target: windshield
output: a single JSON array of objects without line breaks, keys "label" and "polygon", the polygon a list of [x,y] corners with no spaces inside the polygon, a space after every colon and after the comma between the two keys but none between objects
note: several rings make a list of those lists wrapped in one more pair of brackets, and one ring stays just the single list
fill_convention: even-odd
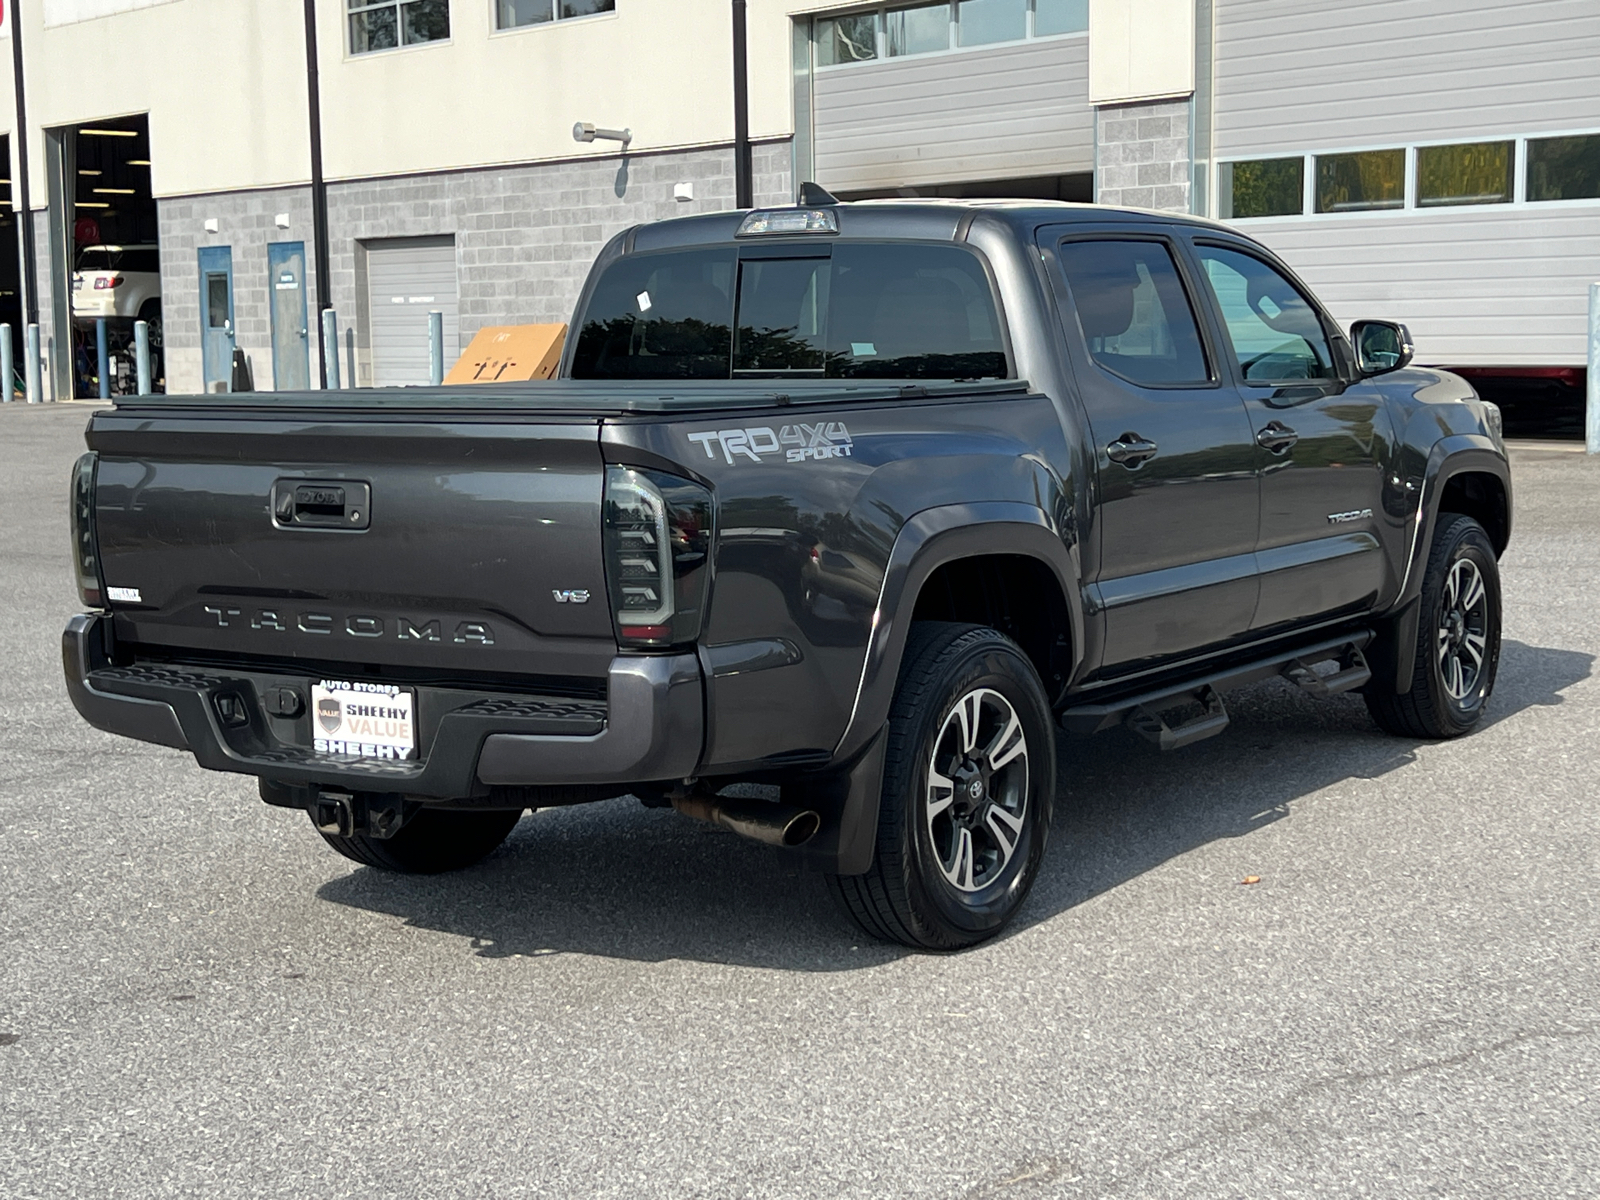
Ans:
[{"label": "windshield", "polygon": [[741,262],[739,247],[674,251],[620,258],[605,270],[579,323],[571,374],[578,379],[700,379],[767,378],[959,380],[1006,377],[1008,371],[998,311],[988,277],[977,255],[962,246],[918,243],[837,243],[826,246],[790,244],[746,248]]}]

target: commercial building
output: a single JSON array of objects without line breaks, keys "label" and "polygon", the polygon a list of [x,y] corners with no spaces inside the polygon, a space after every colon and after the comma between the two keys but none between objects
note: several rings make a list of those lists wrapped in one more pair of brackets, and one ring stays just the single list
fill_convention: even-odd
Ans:
[{"label": "commercial building", "polygon": [[[1558,389],[1577,384],[1584,359],[1586,289],[1600,267],[1600,5],[1578,0],[956,0],[843,6],[823,0],[748,0],[749,114],[756,204],[790,203],[800,180],[814,179],[839,195],[1035,196],[1196,212],[1235,222],[1282,253],[1345,321],[1364,316],[1406,320],[1423,359]],[[730,0],[318,0],[316,33],[331,300],[339,315],[341,362],[360,384],[421,382],[427,375],[426,311],[444,312],[448,356],[484,325],[566,320],[591,258],[609,236],[635,223],[734,203],[734,82]],[[233,349],[245,351],[258,387],[317,385],[318,334],[304,7],[297,0],[21,0],[39,311],[56,395],[74,387],[70,278],[90,244],[158,245],[166,386],[175,391],[228,385]],[[630,141],[574,142],[574,121],[630,132]],[[11,95],[10,57],[0,53],[0,85]]]}]

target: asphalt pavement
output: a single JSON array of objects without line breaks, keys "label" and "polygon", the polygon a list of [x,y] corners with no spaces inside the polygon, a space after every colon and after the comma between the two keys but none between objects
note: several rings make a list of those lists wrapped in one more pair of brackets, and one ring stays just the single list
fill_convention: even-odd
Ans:
[{"label": "asphalt pavement", "polygon": [[453,877],[401,878],[354,866],[325,847],[302,814],[261,805],[249,778],[202,772],[187,754],[115,738],[82,724],[61,685],[59,630],[78,605],[69,572],[66,495],[85,406],[0,407],[0,1196],[881,1197],[1592,1197],[1600,1193],[1600,714],[1600,462],[1557,446],[1515,451],[1516,531],[1505,561],[1506,649],[1488,724],[1467,740],[1426,745],[1379,735],[1356,697],[1317,702],[1277,681],[1235,694],[1226,735],[1165,757],[1121,731],[1062,746],[1057,825],[1039,886],[1007,936],[959,956],[924,956],[867,941],[836,915],[821,882],[768,849],[629,800],[531,815],[489,861]]}]

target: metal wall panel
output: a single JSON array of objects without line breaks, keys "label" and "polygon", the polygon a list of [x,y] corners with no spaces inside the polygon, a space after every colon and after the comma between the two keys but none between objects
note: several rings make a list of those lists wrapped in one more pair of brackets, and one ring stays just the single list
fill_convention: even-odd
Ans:
[{"label": "metal wall panel", "polygon": [[430,362],[428,313],[434,309],[443,312],[444,363],[447,372],[459,355],[458,290],[454,237],[408,238],[368,242],[366,247],[370,302],[370,328],[374,386],[428,384]]},{"label": "metal wall panel", "polygon": [[1215,7],[1216,156],[1229,157],[1595,127],[1600,124],[1600,6],[1597,0],[1346,0],[1218,0]]},{"label": "metal wall panel", "polygon": [[1574,203],[1439,209],[1327,219],[1242,222],[1237,227],[1271,247],[1303,277],[1343,325],[1361,317],[1405,321],[1415,337],[1418,362],[1464,366],[1581,365],[1585,362],[1587,287],[1600,273],[1600,205]]},{"label": "metal wall panel", "polygon": [[830,189],[845,190],[1085,172],[1094,168],[1094,114],[1088,99],[1088,45],[1080,36],[817,70],[813,97],[816,179]]}]

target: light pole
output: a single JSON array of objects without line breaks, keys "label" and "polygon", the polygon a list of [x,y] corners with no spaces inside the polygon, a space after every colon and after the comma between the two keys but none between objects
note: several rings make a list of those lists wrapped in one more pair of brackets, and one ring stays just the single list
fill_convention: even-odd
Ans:
[{"label": "light pole", "polygon": [[749,132],[748,73],[747,56],[747,0],[732,0],[733,48],[734,149],[735,163],[736,208],[743,209],[753,207],[753,168]]}]

